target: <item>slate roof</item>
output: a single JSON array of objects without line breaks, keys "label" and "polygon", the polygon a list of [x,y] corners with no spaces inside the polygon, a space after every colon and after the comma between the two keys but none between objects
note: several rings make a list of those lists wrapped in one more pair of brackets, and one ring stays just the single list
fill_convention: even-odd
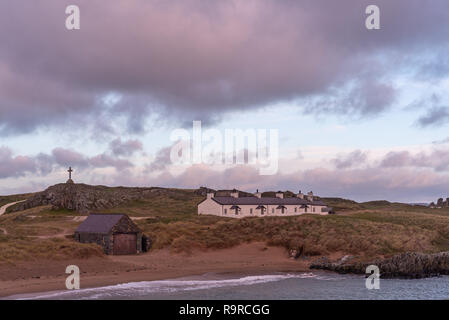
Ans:
[{"label": "slate roof", "polygon": [[119,222],[122,217],[127,216],[124,214],[90,214],[78,227],[75,232],[86,233],[109,233],[114,226]]},{"label": "slate roof", "polygon": [[264,197],[260,198],[256,197],[242,197],[236,198],[228,196],[229,197],[214,197],[211,199],[222,205],[317,205],[326,206],[321,200],[315,200],[312,202],[308,200],[295,197],[284,198],[270,197]]}]

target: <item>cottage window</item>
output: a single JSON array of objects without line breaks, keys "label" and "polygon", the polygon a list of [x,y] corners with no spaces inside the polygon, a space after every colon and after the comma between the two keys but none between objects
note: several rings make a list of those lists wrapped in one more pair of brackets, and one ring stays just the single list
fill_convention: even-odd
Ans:
[{"label": "cottage window", "polygon": [[224,209],[224,214],[227,214],[227,209]]},{"label": "cottage window", "polygon": [[272,209],[272,213],[275,213],[275,209],[273,207]]},{"label": "cottage window", "polygon": [[295,206],[295,211],[294,209],[295,213],[297,212],[297,208]]},{"label": "cottage window", "polygon": [[251,207],[250,212],[250,214],[253,214],[253,209]]}]

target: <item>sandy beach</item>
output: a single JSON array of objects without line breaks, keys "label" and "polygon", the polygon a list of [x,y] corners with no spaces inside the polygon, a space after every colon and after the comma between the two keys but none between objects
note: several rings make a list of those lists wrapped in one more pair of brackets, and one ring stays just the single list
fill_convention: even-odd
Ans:
[{"label": "sandy beach", "polygon": [[7,265],[0,266],[0,296],[4,298],[12,295],[62,290],[66,290],[65,285],[66,274],[65,269],[67,265],[75,264],[79,266],[81,273],[81,288],[90,288],[132,282],[170,279],[188,276],[200,275],[211,272],[218,273],[240,273],[263,274],[271,272],[298,272],[309,271],[308,267],[312,259],[302,259],[294,260],[289,258],[285,249],[278,247],[269,247],[262,243],[252,243],[238,246],[233,248],[211,251],[196,251],[189,255],[183,254],[174,254],[167,250],[158,250],[146,254],[131,256],[108,256],[103,258],[63,261],[41,261],[19,264],[15,266]]}]

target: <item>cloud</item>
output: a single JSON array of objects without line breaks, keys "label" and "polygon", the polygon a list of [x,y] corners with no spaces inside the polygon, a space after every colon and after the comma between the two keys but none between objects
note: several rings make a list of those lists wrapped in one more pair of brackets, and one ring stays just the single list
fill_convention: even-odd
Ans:
[{"label": "cloud", "polygon": [[437,106],[429,109],[426,114],[420,117],[417,122],[420,127],[439,126],[441,126],[449,122],[449,107]]},{"label": "cloud", "polygon": [[14,157],[12,152],[9,148],[5,147],[0,147],[0,178],[15,177],[23,176],[27,173],[32,173],[36,172],[36,165],[33,159],[29,157],[23,156],[16,156]]},{"label": "cloud", "polygon": [[75,166],[83,168],[88,166],[89,162],[88,158],[84,155],[80,153],[68,149],[60,148],[56,148],[52,150],[52,154],[54,162],[59,165],[65,167],[71,166]]},{"label": "cloud", "polygon": [[[71,150],[59,149],[49,154],[40,154],[33,157],[15,156],[8,148],[2,147],[0,151],[0,178],[14,178],[32,174],[46,175],[47,181],[51,181],[51,174],[69,166],[64,161],[76,160],[86,167],[75,167],[77,174],[77,182],[83,181],[87,183],[132,186],[155,186],[189,188],[204,186],[219,189],[236,188],[251,192],[257,190],[312,190],[317,194],[323,196],[336,196],[361,200],[384,199],[398,201],[426,201],[445,194],[449,187],[449,152],[443,148],[414,154],[408,151],[396,151],[386,154],[381,160],[370,165],[366,161],[367,153],[357,150],[334,159],[335,168],[327,168],[320,166],[308,169],[299,169],[292,172],[282,172],[269,176],[261,176],[257,168],[247,165],[236,165],[223,169],[219,169],[205,165],[193,165],[180,172],[164,166],[168,148],[162,149],[150,170],[146,167],[136,167],[127,160],[102,153],[93,157],[88,157]],[[104,171],[95,169],[111,167],[117,169]],[[29,186],[26,182],[23,190],[30,191]],[[54,181],[60,181],[59,175]]]},{"label": "cloud", "polygon": [[345,169],[358,166],[366,161],[367,157],[367,153],[360,151],[362,150],[356,150],[346,155],[340,155],[336,158],[331,160],[334,164],[337,169]]},{"label": "cloud", "polygon": [[119,138],[116,139],[110,142],[110,148],[113,155],[118,156],[130,156],[134,154],[134,153],[138,151],[142,151],[143,147],[142,143],[138,140],[134,140],[130,139],[130,140],[123,141]]},{"label": "cloud", "polygon": [[[217,121],[226,113],[263,107],[271,103],[301,99],[319,100],[310,104],[317,113],[335,112],[347,115],[372,116],[389,108],[395,100],[396,92],[388,77],[407,56],[417,56],[427,51],[441,52],[449,35],[449,13],[447,0],[434,0],[431,6],[423,5],[421,0],[377,1],[382,10],[381,31],[369,32],[364,26],[365,10],[370,1],[342,0],[334,3],[322,0],[283,1],[269,0],[233,0],[214,2],[203,0],[182,0],[163,2],[155,0],[118,0],[113,2],[80,0],[76,2],[81,10],[81,30],[70,32],[64,29],[65,7],[72,2],[43,0],[32,4],[23,0],[5,0],[0,3],[0,12],[7,12],[0,21],[0,131],[4,134],[28,133],[42,126],[72,127],[82,131],[92,125],[98,130],[111,130],[111,126],[96,126],[92,123],[107,118],[109,122],[125,120],[127,132],[139,133],[145,130],[145,120],[151,115],[184,123],[196,119],[209,123]],[[113,104],[106,104],[103,98],[113,93],[120,98]],[[421,63],[439,63],[441,57]]]},{"label": "cloud", "polygon": [[449,185],[449,176],[445,174],[440,174],[431,169],[417,170],[413,168],[372,168],[368,167],[360,169],[336,170],[325,168],[318,168],[303,170],[298,170],[292,173],[284,174],[280,173],[270,176],[260,176],[257,169],[246,165],[241,165],[223,170],[213,170],[209,167],[202,165],[195,165],[186,169],[183,173],[176,175],[171,174],[166,170],[155,176],[136,174],[129,172],[117,172],[109,182],[114,185],[143,186],[154,186],[188,188],[197,188],[201,186],[205,186],[216,189],[230,189],[235,188],[253,193],[257,189],[266,191],[281,190],[313,190],[315,194],[322,196],[350,198],[360,201],[365,201],[381,199],[410,202],[417,201],[427,201],[447,192]]},{"label": "cloud", "polygon": [[112,156],[104,153],[89,157],[78,152],[72,150],[61,148],[54,148],[50,154],[41,153],[35,156],[24,156],[20,155],[14,156],[12,150],[6,147],[0,147],[0,179],[24,176],[28,174],[47,175],[51,173],[58,168],[67,168],[70,166],[80,170],[89,170],[99,168],[114,167],[118,172],[135,166],[128,160]]},{"label": "cloud", "polygon": [[381,162],[380,166],[383,167],[389,168],[396,167],[402,167],[407,166],[412,162],[411,158],[411,154],[407,151],[402,151],[398,152],[389,152],[384,158]]},{"label": "cloud", "polygon": [[421,152],[416,154],[412,154],[407,151],[401,151],[389,152],[380,163],[380,168],[396,168],[403,167],[426,168],[432,169],[435,171],[449,171],[449,149],[436,149],[429,152]]},{"label": "cloud", "polygon": [[113,167],[119,170],[134,166],[131,162],[125,159],[121,159],[104,153],[89,157],[80,153],[67,149],[59,148],[55,148],[52,153],[54,163],[60,166],[65,167],[71,166],[76,167],[83,169],[89,167],[98,168]]},{"label": "cloud", "polygon": [[166,169],[171,163],[170,155],[172,147],[173,146],[169,146],[161,149],[156,153],[155,158],[147,167],[148,172],[155,171],[161,171]]},{"label": "cloud", "polygon": [[353,85],[349,88],[331,88],[325,94],[320,93],[311,99],[307,101],[306,113],[314,113],[318,114],[327,113],[333,113],[348,117],[361,117],[379,114],[389,108],[395,101],[397,94],[396,89],[389,84],[383,83],[373,80],[362,80]]},{"label": "cloud", "polygon": [[441,144],[445,144],[449,143],[449,137],[447,137],[445,138],[440,140],[432,141],[432,144],[436,144],[437,145]]},{"label": "cloud", "polygon": [[106,154],[100,154],[93,157],[89,158],[89,164],[93,167],[98,168],[113,167],[117,169],[118,170],[122,170],[126,168],[133,167],[133,165],[130,161],[123,159],[118,159],[110,156]]}]

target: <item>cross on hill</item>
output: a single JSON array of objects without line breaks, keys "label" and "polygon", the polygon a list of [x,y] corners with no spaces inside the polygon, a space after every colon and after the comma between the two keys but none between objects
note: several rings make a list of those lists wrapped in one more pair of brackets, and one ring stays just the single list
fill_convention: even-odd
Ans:
[{"label": "cross on hill", "polygon": [[66,183],[72,184],[74,183],[72,179],[72,174],[73,170],[70,166],[69,169],[67,171],[69,174],[69,178]]}]

